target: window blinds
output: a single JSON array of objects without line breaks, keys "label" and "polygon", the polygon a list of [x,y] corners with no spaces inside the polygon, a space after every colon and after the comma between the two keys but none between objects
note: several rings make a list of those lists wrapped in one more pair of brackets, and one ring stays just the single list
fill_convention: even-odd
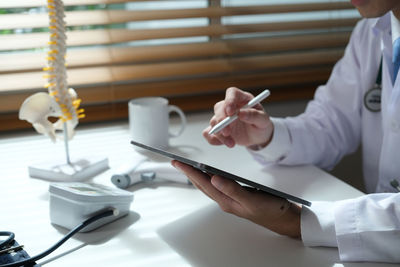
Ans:
[{"label": "window blinds", "polygon": [[[209,108],[220,98],[227,87],[235,86],[248,90],[258,90],[269,88],[273,90],[273,99],[310,95],[315,86],[326,81],[333,65],[342,55],[352,29],[359,18],[351,4],[341,1],[316,1],[305,3],[301,1],[226,1],[220,0],[168,1],[82,0],[64,0],[66,12],[68,81],[70,86],[76,89],[86,111],[86,122],[127,117],[127,101],[132,98],[146,96],[166,96],[186,110]],[[46,62],[48,35],[48,18],[45,0],[12,0],[0,2],[0,130],[30,127],[27,123],[18,120],[18,109],[25,98],[37,91],[46,91],[43,68]]]}]

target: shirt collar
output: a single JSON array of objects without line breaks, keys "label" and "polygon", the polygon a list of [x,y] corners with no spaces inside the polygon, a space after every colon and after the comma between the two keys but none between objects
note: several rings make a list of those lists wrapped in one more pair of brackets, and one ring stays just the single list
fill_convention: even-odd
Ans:
[{"label": "shirt collar", "polygon": [[391,23],[392,39],[392,43],[394,43],[400,36],[400,21],[396,18],[392,12],[390,12],[391,16]]},{"label": "shirt collar", "polygon": [[376,20],[371,24],[373,25],[372,29],[373,29],[374,34],[378,35],[381,33],[385,32],[385,31],[389,33],[391,29],[391,12],[389,12],[384,15],[378,18],[370,19],[372,20]]}]

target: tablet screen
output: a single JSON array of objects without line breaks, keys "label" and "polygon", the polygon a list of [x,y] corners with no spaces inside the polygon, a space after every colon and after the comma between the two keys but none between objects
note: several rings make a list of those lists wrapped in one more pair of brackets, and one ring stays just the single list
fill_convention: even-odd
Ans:
[{"label": "tablet screen", "polygon": [[189,165],[200,170],[208,173],[218,175],[230,179],[237,181],[246,185],[273,195],[287,199],[297,203],[306,205],[311,207],[311,202],[284,192],[280,191],[244,178],[222,170],[181,156],[175,154],[170,152],[153,147],[146,145],[133,141],[131,141],[131,144],[153,152],[184,163]]}]

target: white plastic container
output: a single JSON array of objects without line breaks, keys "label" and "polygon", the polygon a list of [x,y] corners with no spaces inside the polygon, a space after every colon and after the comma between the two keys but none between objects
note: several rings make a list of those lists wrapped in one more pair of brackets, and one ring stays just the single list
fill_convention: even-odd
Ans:
[{"label": "white plastic container", "polygon": [[50,196],[50,219],[52,223],[69,229],[72,229],[87,219],[109,208],[113,208],[118,209],[119,213],[117,216],[111,216],[103,218],[89,225],[79,232],[88,232],[128,214],[129,213],[130,205],[133,200],[133,193],[113,187],[109,187],[98,184],[90,183],[52,183],[49,188]]}]

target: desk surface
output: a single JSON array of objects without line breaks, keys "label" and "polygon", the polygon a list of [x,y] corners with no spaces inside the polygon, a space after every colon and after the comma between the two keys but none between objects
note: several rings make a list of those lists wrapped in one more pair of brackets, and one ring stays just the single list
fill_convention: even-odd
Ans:
[{"label": "desk surface", "polygon": [[[340,263],[336,248],[312,248],[304,247],[301,241],[280,236],[252,223],[221,211],[217,205],[191,186],[165,182],[150,184],[138,184],[129,189],[135,196],[129,215],[89,233],[81,233],[76,235],[57,250],[40,262],[48,266],[242,266],[344,266],[357,266],[362,264],[354,263]],[[30,178],[28,174],[28,166],[36,161],[47,161],[59,155],[61,161],[65,161],[63,143],[52,144],[49,139],[37,134],[18,134],[11,136],[3,136],[0,141],[0,187],[1,197],[0,214],[2,231],[14,231],[17,242],[24,244],[27,252],[32,256],[42,252],[61,238],[68,231],[50,223],[48,203],[49,199],[48,182]],[[241,147],[230,149],[223,147],[215,147],[208,145],[201,135],[202,129],[206,127],[210,114],[190,114],[188,118],[188,127],[180,138],[171,139],[171,148],[195,159],[254,180],[309,200],[336,200],[360,196],[362,193],[332,176],[312,166],[283,167],[279,166],[262,167],[252,160],[251,156]],[[115,123],[93,127],[79,126],[76,136],[70,143],[71,157],[85,158],[94,155],[103,155],[109,159],[110,169],[94,178],[93,181],[111,186],[110,177],[120,164],[127,161],[136,153],[129,144],[128,123]],[[361,266],[380,266],[372,263]],[[171,127],[176,127],[173,119]]]}]

